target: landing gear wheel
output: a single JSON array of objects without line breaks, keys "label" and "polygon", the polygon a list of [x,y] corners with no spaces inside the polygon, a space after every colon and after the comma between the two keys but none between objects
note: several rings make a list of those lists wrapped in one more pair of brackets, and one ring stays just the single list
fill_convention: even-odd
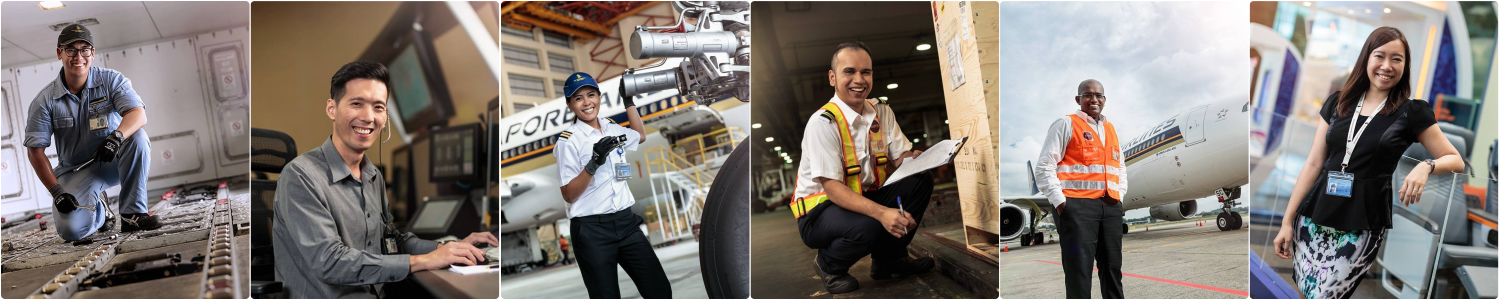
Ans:
[{"label": "landing gear wheel", "polygon": [[748,146],[748,138],[740,142],[740,146],[733,150],[719,171],[706,198],[703,212],[701,228],[700,256],[701,272],[708,297],[719,299],[729,298],[744,299],[749,297],[749,233],[750,189]]},{"label": "landing gear wheel", "polygon": [[1232,229],[1235,230],[1242,229],[1244,224],[1243,225],[1243,220],[1241,216],[1238,212],[1230,212],[1230,214],[1233,220],[1233,224]]},{"label": "landing gear wheel", "polygon": [[1032,240],[1033,240],[1033,245],[1041,245],[1045,244],[1045,234],[1041,232],[1037,232],[1033,234],[1034,236]]},{"label": "landing gear wheel", "polygon": [[1218,228],[1222,231],[1226,231],[1234,229],[1235,220],[1229,213],[1221,212],[1216,219],[1216,224]]},{"label": "landing gear wheel", "polygon": [[1130,227],[1130,225],[1129,224],[1125,224],[1121,227],[1123,228],[1123,233],[1121,234],[1128,234]]},{"label": "landing gear wheel", "polygon": [[1023,234],[1020,238],[1022,247],[1023,246],[1028,246],[1032,245],[1032,241],[1034,234]]}]

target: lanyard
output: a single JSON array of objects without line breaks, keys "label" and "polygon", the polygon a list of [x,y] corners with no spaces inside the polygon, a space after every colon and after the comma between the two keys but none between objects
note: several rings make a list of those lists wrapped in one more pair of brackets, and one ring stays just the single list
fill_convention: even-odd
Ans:
[{"label": "lanyard", "polygon": [[[1350,161],[1354,149],[1357,144],[1358,139],[1371,122],[1379,113],[1388,101],[1388,97],[1382,100],[1381,104],[1377,107],[1369,118],[1365,119],[1362,126],[1356,123],[1362,110],[1363,101],[1364,97],[1362,95],[1355,109],[1354,115],[1351,119],[1348,134],[1346,141],[1346,149],[1345,154],[1342,160],[1341,168],[1341,172],[1345,172]],[[1355,128],[1358,127],[1357,133]]]}]

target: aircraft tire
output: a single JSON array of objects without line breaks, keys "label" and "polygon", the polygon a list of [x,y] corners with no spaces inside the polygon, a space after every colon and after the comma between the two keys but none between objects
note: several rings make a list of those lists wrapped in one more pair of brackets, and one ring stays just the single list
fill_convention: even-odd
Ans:
[{"label": "aircraft tire", "polygon": [[1235,230],[1242,229],[1244,224],[1243,225],[1243,220],[1241,216],[1238,212],[1231,212],[1230,214],[1233,220],[1233,224],[1232,229]]},{"label": "aircraft tire", "polygon": [[708,297],[718,299],[732,298],[744,299],[749,297],[749,230],[750,202],[755,200],[750,198],[749,155],[749,138],[741,141],[738,147],[733,150],[719,171],[705,200],[700,237],[700,260],[702,276]]},{"label": "aircraft tire", "polygon": [[1219,230],[1224,231],[1228,231],[1234,229],[1233,227],[1234,219],[1228,213],[1222,212],[1216,217],[1216,224]]}]

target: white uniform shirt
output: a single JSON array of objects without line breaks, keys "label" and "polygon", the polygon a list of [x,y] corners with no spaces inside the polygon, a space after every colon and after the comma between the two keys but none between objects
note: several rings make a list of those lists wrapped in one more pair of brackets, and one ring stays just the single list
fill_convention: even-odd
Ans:
[{"label": "white uniform shirt", "polygon": [[[845,168],[840,133],[833,120],[822,117],[820,113],[815,113],[810,117],[804,130],[801,146],[802,151],[798,169],[797,186],[793,196],[799,198],[824,191],[816,178],[827,178],[843,182]],[[881,133],[888,148],[887,155],[891,164],[899,155],[911,149],[912,145],[901,130],[892,111],[885,105],[875,105],[879,100],[868,99],[864,112],[857,114],[835,95],[830,101],[838,106],[842,111],[850,129],[856,152],[862,171],[859,178],[864,187],[876,187],[873,157],[868,149],[871,125],[878,113]]]},{"label": "white uniform shirt", "polygon": [[[1062,205],[1067,201],[1063,193],[1061,182],[1056,175],[1058,163],[1063,159],[1063,152],[1067,149],[1073,129],[1071,117],[1066,116],[1057,120],[1050,126],[1040,152],[1034,174],[1037,187],[1054,207]],[[1104,132],[1103,124],[1108,118],[1102,115],[1097,121],[1081,110],[1074,113],[1079,116],[1093,129],[1101,144],[1105,144],[1105,139],[1108,134]],[[1124,161],[1120,161],[1119,192],[1123,198],[1128,187]],[[1115,149],[1106,149],[1111,153]]]},{"label": "white uniform shirt", "polygon": [[635,151],[642,138],[638,132],[616,124],[611,120],[601,117],[600,129],[595,129],[582,121],[577,121],[566,131],[571,133],[571,137],[559,139],[553,153],[556,158],[560,185],[565,185],[584,172],[584,168],[593,155],[593,146],[599,140],[607,136],[626,135],[626,141],[624,146],[611,151],[607,161],[597,169],[592,180],[578,199],[568,207],[568,218],[611,213],[631,208],[635,201],[626,181],[616,179],[615,163],[626,162],[622,151]]}]

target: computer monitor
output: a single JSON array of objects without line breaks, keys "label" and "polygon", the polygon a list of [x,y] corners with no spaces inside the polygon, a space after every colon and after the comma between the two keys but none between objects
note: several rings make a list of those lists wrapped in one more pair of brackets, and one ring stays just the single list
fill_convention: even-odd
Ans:
[{"label": "computer monitor", "polygon": [[482,148],[484,144],[482,137],[482,128],[480,124],[467,124],[437,129],[431,132],[431,139],[429,145],[429,180],[434,183],[458,181],[479,183],[487,170]]},{"label": "computer monitor", "polygon": [[391,122],[394,129],[398,130],[404,142],[410,143],[416,134],[434,125],[446,125],[448,120],[455,112],[447,82],[439,62],[431,33],[413,24],[421,21],[409,11],[395,15],[359,59],[383,63],[388,69],[391,81],[389,85],[391,92],[388,103],[393,113]]},{"label": "computer monitor", "polygon": [[422,238],[429,239],[434,239],[449,235],[461,238],[466,237],[469,233],[482,231],[479,218],[471,202],[462,197],[445,197],[441,198],[432,198],[424,202],[410,223],[408,231]]}]

